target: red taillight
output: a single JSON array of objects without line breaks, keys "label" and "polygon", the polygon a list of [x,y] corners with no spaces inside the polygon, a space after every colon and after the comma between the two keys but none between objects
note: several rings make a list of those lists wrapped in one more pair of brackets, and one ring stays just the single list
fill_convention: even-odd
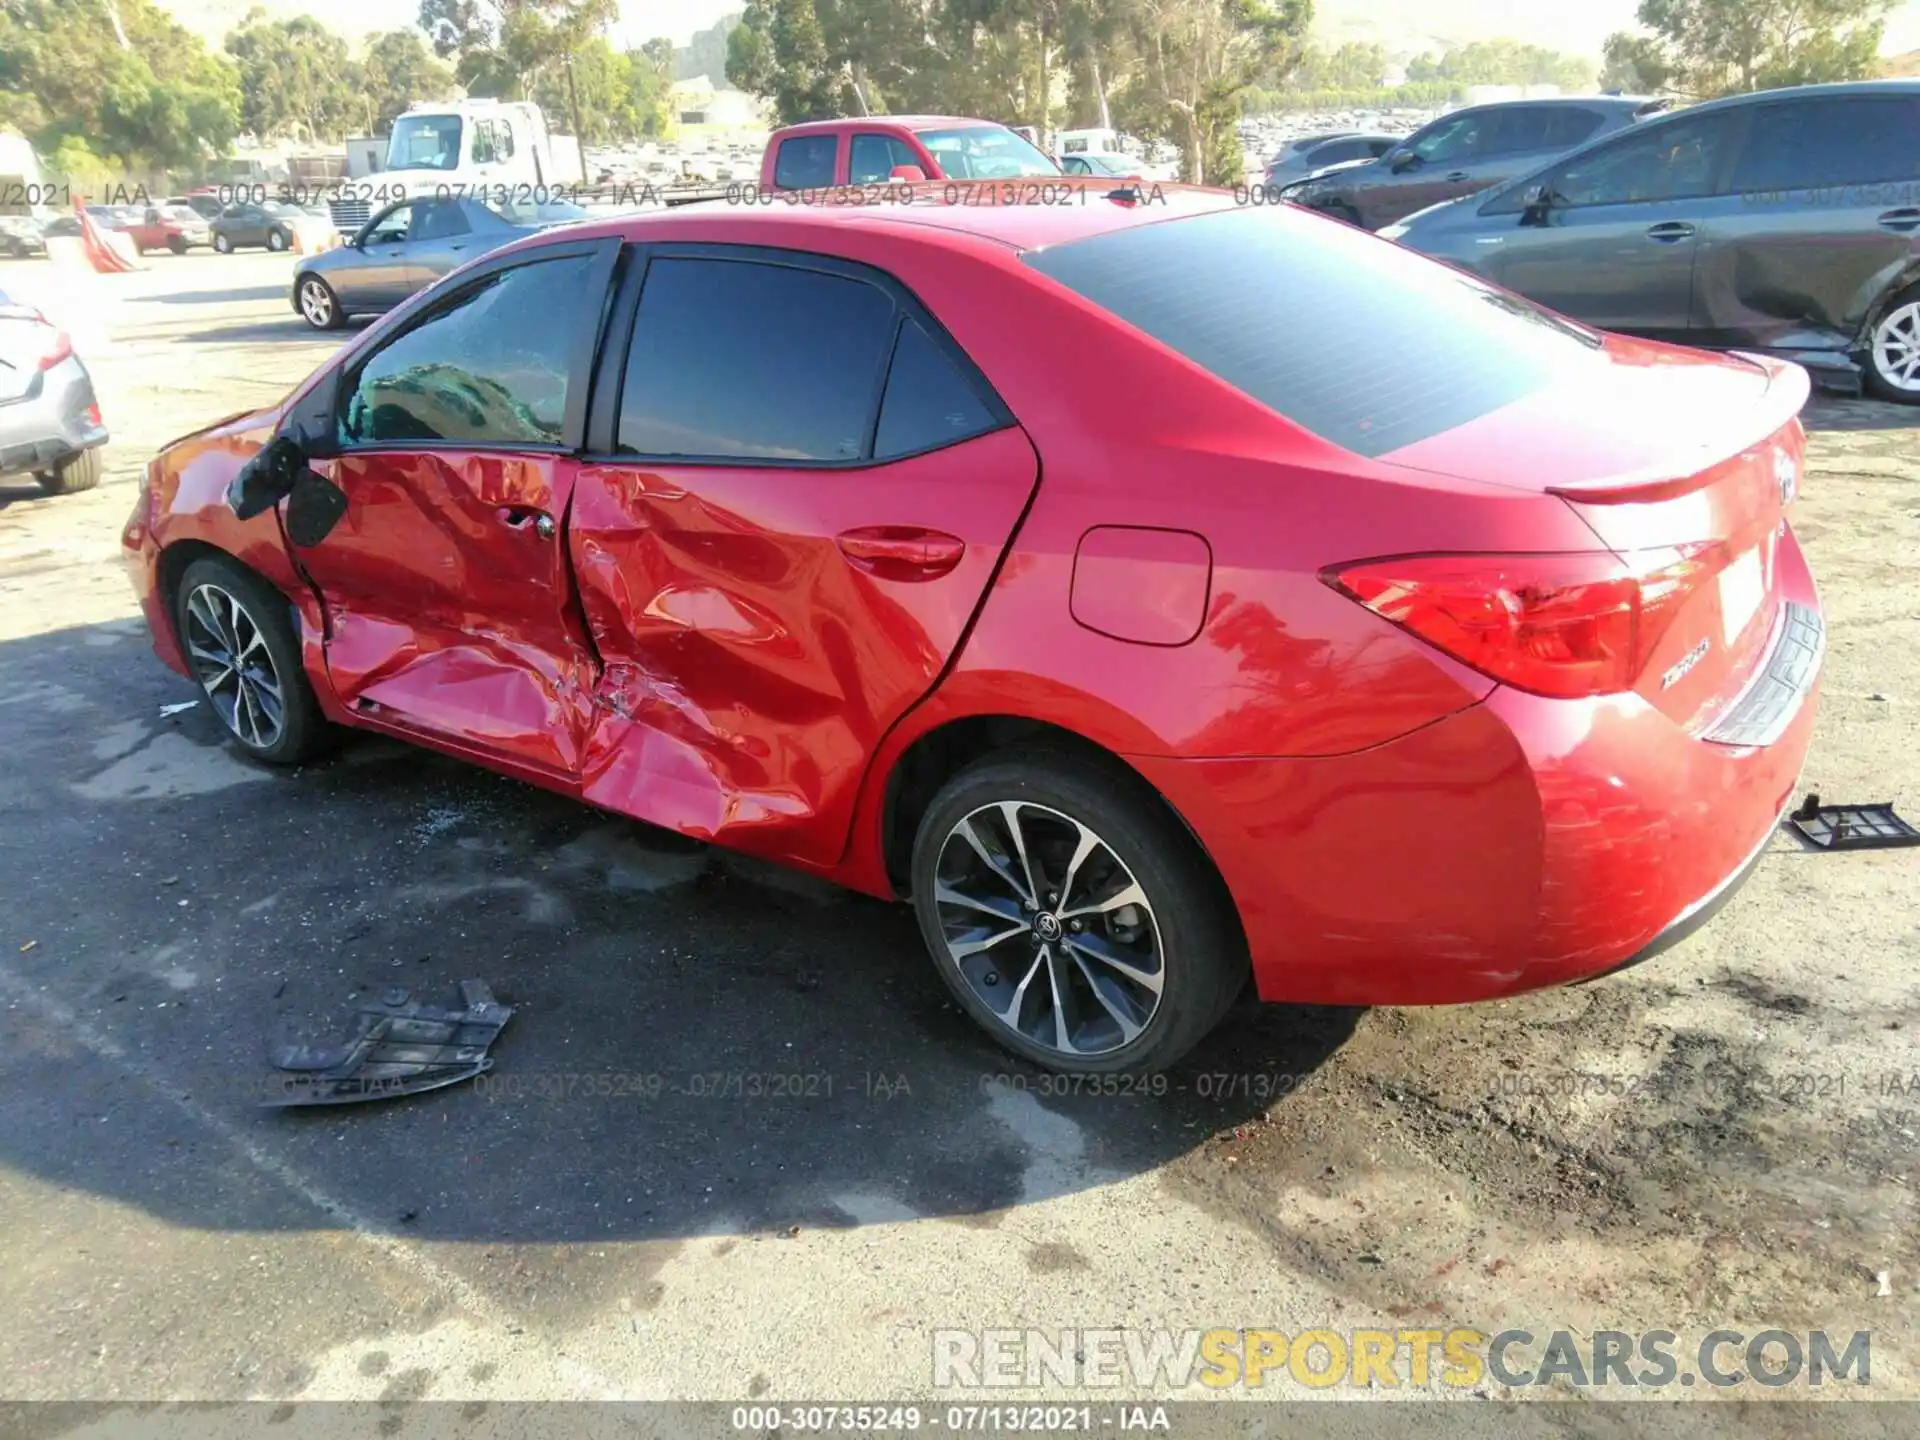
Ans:
[{"label": "red taillight", "polygon": [[45,327],[52,333],[45,339],[45,347],[37,363],[37,368],[42,371],[49,370],[72,356],[74,352],[69,335],[65,332],[49,325]]},{"label": "red taillight", "polygon": [[1366,561],[1328,571],[1322,577],[1330,585],[1464,663],[1514,688],[1563,699],[1631,690],[1649,656],[1696,585],[1720,568],[1722,546],[1712,543],[1625,557],[1608,552],[1532,555],[1440,555]]}]

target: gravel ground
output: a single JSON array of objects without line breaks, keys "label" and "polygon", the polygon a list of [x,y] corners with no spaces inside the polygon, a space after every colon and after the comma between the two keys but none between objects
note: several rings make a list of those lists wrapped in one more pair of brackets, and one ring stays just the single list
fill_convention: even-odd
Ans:
[{"label": "gravel ground", "polygon": [[[49,265],[0,266],[0,288],[62,300],[96,372],[116,441],[101,491],[58,500],[0,481],[0,1072],[13,1105],[0,1135],[0,1308],[35,1323],[0,1326],[0,1400],[875,1397],[928,1393],[932,1329],[994,1326],[1357,1327],[1873,1331],[1873,1395],[1916,1396],[1920,1250],[1913,1192],[1920,1113],[1920,864],[1914,851],[1815,856],[1780,837],[1758,875],[1711,927],[1655,963],[1593,986],[1466,1009],[1244,1012],[1157,1096],[1045,1095],[944,1002],[906,913],[654,835],[454,762],[372,741],[290,776],[254,770],[223,749],[205,707],[160,717],[193,692],[151,657],[115,553],[141,464],[156,445],[213,417],[270,399],[330,350],[287,309],[288,259],[191,255],[125,278],[60,282]],[[1920,817],[1920,415],[1862,401],[1815,409],[1812,463],[1796,522],[1822,582],[1832,630],[1824,700],[1805,785],[1831,798],[1896,801]],[[251,1104],[264,1042],[286,1031],[326,1035],[355,994],[401,982],[442,994],[477,975],[521,1008],[496,1049],[501,1085],[328,1114],[274,1115]],[[697,1094],[711,1074],[816,1076],[799,1099]],[[1744,1422],[1744,1433],[1799,1433],[1785,1420]]]}]

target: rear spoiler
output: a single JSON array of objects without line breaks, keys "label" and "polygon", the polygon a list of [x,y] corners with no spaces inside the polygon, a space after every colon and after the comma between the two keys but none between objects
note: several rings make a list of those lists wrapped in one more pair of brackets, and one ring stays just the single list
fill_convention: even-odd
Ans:
[{"label": "rear spoiler", "polygon": [[1728,459],[1768,438],[1799,415],[1811,394],[1811,381],[1806,369],[1794,363],[1743,352],[1732,352],[1729,357],[1753,365],[1768,375],[1768,386],[1757,405],[1697,448],[1698,463],[1668,465],[1604,479],[1588,485],[1548,486],[1547,493],[1584,505],[1616,505],[1655,502],[1687,494],[1707,484],[1712,471]]}]

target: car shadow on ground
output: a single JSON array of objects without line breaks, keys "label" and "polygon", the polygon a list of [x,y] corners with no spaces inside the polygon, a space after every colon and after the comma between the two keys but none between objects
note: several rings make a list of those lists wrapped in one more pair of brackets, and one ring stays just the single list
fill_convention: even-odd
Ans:
[{"label": "car shadow on ground", "polygon": [[222,305],[285,298],[289,292],[290,281],[282,284],[188,291],[129,297],[130,304],[193,305]]},{"label": "car shadow on ground", "polygon": [[[425,1238],[476,1241],[667,1239],[921,1217],[973,1218],[1152,1171],[1268,1109],[1347,1041],[1362,1011],[1245,1005],[1181,1070],[1146,1084],[1060,1082],[1009,1058],[955,1008],[930,967],[909,909],[840,892],[393,742],[354,738],[328,759],[295,772],[267,772],[233,755],[204,704],[164,719],[159,710],[195,693],[151,657],[136,621],[65,629],[0,644],[0,702],[12,757],[0,789],[0,1079],[18,1099],[0,1138],[0,1164],[191,1226],[240,1230],[285,1226],[285,1210],[252,1206],[223,1186],[238,1151],[265,1153],[380,1225]],[[483,979],[516,1008],[487,1081],[380,1104],[291,1112],[260,1108],[278,1079],[263,1058],[270,1043],[342,1040],[355,1002],[397,985],[447,1005],[467,978]]]}]

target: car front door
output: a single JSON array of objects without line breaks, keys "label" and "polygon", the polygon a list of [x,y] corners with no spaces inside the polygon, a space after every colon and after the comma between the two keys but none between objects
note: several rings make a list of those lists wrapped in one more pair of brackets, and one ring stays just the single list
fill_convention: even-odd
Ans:
[{"label": "car front door", "polygon": [[722,246],[657,246],[628,274],[596,389],[590,459],[576,486],[569,542],[583,610],[606,670],[581,793],[590,802],[771,857],[824,866],[840,858],[868,761],[888,729],[933,687],[973,616],[1038,480],[1038,460],[1028,439],[947,333],[899,285],[875,271],[814,255]]},{"label": "car front door", "polygon": [[484,247],[476,244],[475,229],[467,214],[467,205],[478,203],[452,198],[414,201],[404,251],[406,293],[410,294],[426,287],[483,251]]},{"label": "car front door", "polygon": [[1837,350],[1854,342],[1878,305],[1920,270],[1920,96],[1858,94],[1758,103],[1728,187],[1702,216],[1694,302],[1696,330],[1703,343]]},{"label": "car front door", "polygon": [[617,242],[556,244],[482,269],[399,330],[345,360],[333,397],[338,452],[313,464],[347,496],[344,516],[320,544],[296,551],[327,612],[326,667],[340,701],[377,726],[505,765],[548,784],[573,789],[590,723],[596,665],[579,618],[562,532],[578,466],[589,372],[604,306],[584,298],[607,293]]},{"label": "car front door", "polygon": [[390,309],[415,290],[410,272],[409,237],[415,203],[405,201],[371,217],[353,242],[356,263],[340,268],[337,287],[349,309],[361,308],[377,310]]},{"label": "car front door", "polygon": [[1489,226],[1477,240],[1474,268],[1505,287],[1594,326],[1666,339],[1689,339],[1694,270],[1702,219],[1724,182],[1740,120],[1727,111],[1653,121],[1585,151],[1493,201],[1484,217]]},{"label": "car front door", "polygon": [[1481,187],[1474,182],[1485,151],[1492,143],[1498,111],[1490,107],[1474,110],[1464,110],[1435,121],[1365,171],[1356,171],[1355,200],[1363,226],[1376,230],[1418,210]]}]

